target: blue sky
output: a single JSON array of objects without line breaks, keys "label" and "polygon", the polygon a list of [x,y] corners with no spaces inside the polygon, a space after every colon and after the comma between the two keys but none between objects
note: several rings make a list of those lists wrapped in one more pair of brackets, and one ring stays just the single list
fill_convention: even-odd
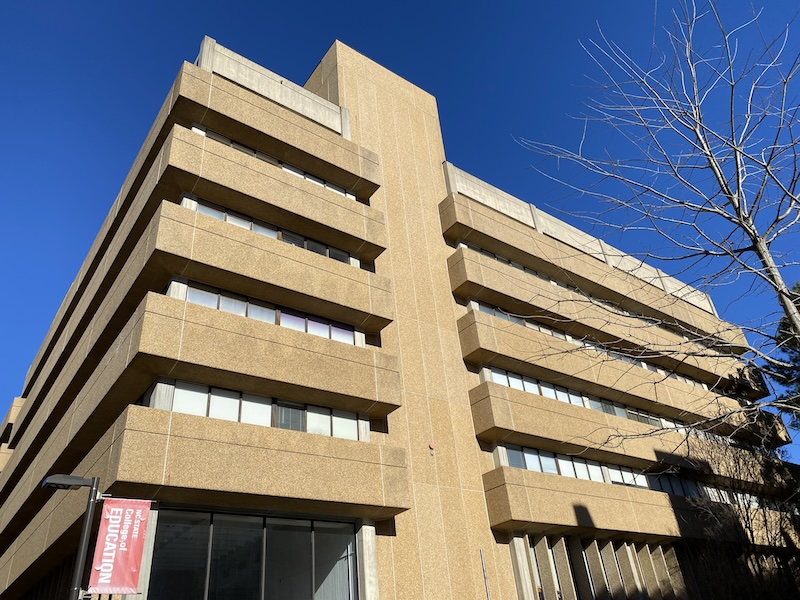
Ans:
[{"label": "blue sky", "polygon": [[[581,113],[584,102],[593,92],[586,76],[595,70],[579,43],[597,37],[598,28],[636,55],[649,51],[656,18],[661,26],[671,3],[640,0],[549,2],[418,2],[277,2],[205,1],[73,2],[5,0],[0,6],[0,30],[2,34],[0,114],[4,115],[0,187],[6,225],[1,237],[3,270],[0,413],[21,390],[26,372],[65,293],[76,274],[183,60],[194,61],[203,34],[301,85],[334,39],[339,39],[437,97],[448,159],[459,167],[536,205],[578,212],[591,208],[587,200],[569,196],[530,168],[539,159],[521,147],[514,138],[536,139],[576,147],[582,126],[569,116]],[[742,294],[735,290],[719,290],[713,294],[721,314],[734,321],[749,317],[753,307],[730,301]],[[765,26],[774,27],[792,19],[791,1],[763,0]],[[725,14],[737,25],[751,9],[748,1],[724,0]],[[631,237],[612,241],[622,249],[635,253],[638,239]]]}]

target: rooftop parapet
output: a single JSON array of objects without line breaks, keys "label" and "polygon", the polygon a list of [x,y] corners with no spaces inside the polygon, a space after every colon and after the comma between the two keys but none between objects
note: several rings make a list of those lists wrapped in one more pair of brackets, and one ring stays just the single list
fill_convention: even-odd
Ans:
[{"label": "rooftop parapet", "polygon": [[513,196],[471,175],[446,161],[443,166],[449,194],[457,193],[470,198],[568,245],[613,267],[623,271],[711,314],[717,316],[716,311],[710,297],[705,293],[668,275],[659,269],[653,267],[566,223],[528,203]]},{"label": "rooftop parapet", "polygon": [[203,70],[220,75],[313,121],[341,135],[346,139],[350,140],[349,121],[349,114],[347,110],[323,98],[216,43],[215,39],[205,36],[201,44],[200,51],[195,64]]}]

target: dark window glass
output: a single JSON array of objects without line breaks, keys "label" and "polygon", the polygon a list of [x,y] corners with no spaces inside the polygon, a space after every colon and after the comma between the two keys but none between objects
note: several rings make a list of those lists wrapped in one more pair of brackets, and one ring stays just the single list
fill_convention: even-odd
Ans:
[{"label": "dark window glass", "polygon": [[304,406],[278,402],[275,406],[276,413],[275,418],[275,426],[279,428],[288,429],[298,431],[304,431]]},{"label": "dark window glass", "polygon": [[507,446],[507,453],[509,466],[514,467],[521,468],[525,469],[525,461],[521,447],[515,446]]},{"label": "dark window glass", "polygon": [[301,236],[287,231],[283,231],[281,237],[282,241],[294,246],[300,247],[304,247],[305,239]]},{"label": "dark window glass", "polygon": [[310,521],[281,521],[268,519],[266,525],[267,541],[265,583],[266,587],[266,598],[285,600],[309,600],[312,596],[312,554]]},{"label": "dark window glass", "polygon": [[309,250],[323,256],[327,256],[327,246],[318,242],[311,240],[307,240],[306,247]]},{"label": "dark window glass", "polygon": [[345,263],[349,263],[350,256],[347,252],[334,248],[329,248],[329,254],[330,258]]},{"label": "dark window glass", "polygon": [[210,515],[187,512],[173,512],[161,510],[159,515],[153,555],[151,580],[148,597],[152,600],[202,600],[204,595],[208,554]]},{"label": "dark window glass", "polygon": [[213,600],[260,600],[261,572],[261,553],[263,545],[263,521],[262,517],[223,515],[214,515],[211,557],[211,564],[208,599]]}]

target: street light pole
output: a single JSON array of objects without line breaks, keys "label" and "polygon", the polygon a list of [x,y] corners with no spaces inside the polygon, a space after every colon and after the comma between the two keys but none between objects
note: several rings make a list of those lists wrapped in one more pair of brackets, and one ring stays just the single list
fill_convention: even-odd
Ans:
[{"label": "street light pole", "polygon": [[82,590],[81,586],[89,543],[95,506],[98,500],[99,484],[99,477],[86,478],[64,475],[53,475],[46,478],[42,483],[42,487],[74,490],[83,487],[90,487],[90,491],[85,512],[79,544],[77,552],[69,596],[70,600],[81,600]]}]

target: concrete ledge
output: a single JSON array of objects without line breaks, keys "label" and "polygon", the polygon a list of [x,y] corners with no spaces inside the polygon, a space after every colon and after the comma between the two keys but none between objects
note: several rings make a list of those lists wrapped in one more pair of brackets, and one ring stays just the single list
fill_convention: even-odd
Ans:
[{"label": "concrete ledge", "polygon": [[793,477],[786,465],[768,458],[756,456],[745,450],[695,438],[687,438],[681,433],[656,430],[648,425],[510,388],[491,382],[484,382],[469,391],[476,437],[491,442],[504,442],[560,453],[576,454],[584,458],[642,470],[648,469],[655,464],[685,468],[696,473],[699,465],[718,476],[736,481],[746,481],[769,493],[778,493]]},{"label": "concrete ledge", "polygon": [[[457,321],[464,360],[475,365],[491,365],[598,396],[607,400],[614,401],[664,415],[664,406],[671,408],[667,415],[686,421],[693,421],[726,413],[740,407],[734,400],[626,363],[620,360],[605,357],[592,350],[580,348],[571,343],[474,311],[470,311]],[[740,423],[730,423],[734,427]]]},{"label": "concrete ledge", "polygon": [[709,296],[653,267],[558,219],[532,205],[510,195],[457,168],[449,162],[443,164],[450,194],[462,194],[496,210],[544,234],[562,242],[612,267],[626,272],[713,315],[717,315]]},{"label": "concrete ledge", "polygon": [[726,384],[736,377],[741,364],[729,355],[711,350],[697,343],[691,342],[671,331],[654,325],[652,321],[634,317],[621,311],[616,312],[590,297],[559,286],[466,248],[458,248],[448,259],[449,274],[453,292],[463,298],[472,298],[498,306],[516,315],[545,317],[548,323],[578,338],[587,336],[599,342],[608,342],[615,346],[628,342],[630,348],[644,351],[658,359],[652,361],[662,367],[705,382],[710,385]]}]

